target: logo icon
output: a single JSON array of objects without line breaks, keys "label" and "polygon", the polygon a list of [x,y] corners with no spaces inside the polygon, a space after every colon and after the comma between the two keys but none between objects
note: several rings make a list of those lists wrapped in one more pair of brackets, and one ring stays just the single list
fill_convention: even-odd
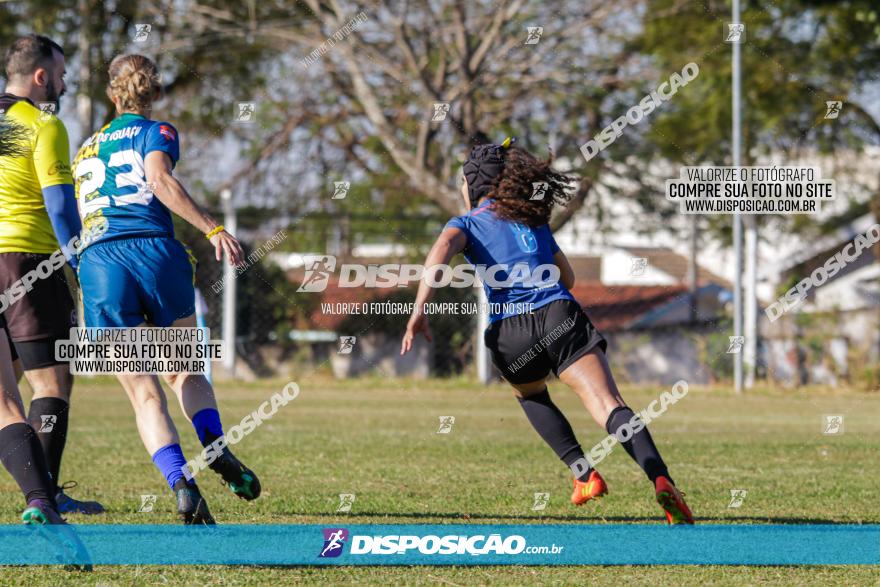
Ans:
[{"label": "logo icon", "polygon": [[154,196],[154,192],[156,184],[152,182],[143,182],[136,187],[138,187],[137,196],[141,203],[149,203]]},{"label": "logo icon", "polygon": [[36,106],[40,109],[39,121],[44,122],[48,120],[56,114],[57,107],[57,103],[53,102],[38,102]]},{"label": "logo icon", "polygon": [[348,530],[340,528],[329,528],[323,529],[324,541],[323,547],[318,558],[335,558],[342,554],[344,545],[349,536]]},{"label": "logo icon", "polygon": [[52,414],[48,415],[40,415],[41,423],[40,428],[37,432],[44,433],[48,433],[52,431],[57,420],[57,416]]},{"label": "logo icon", "polygon": [[531,195],[530,200],[537,201],[543,201],[546,195],[546,192],[549,186],[549,182],[532,182],[533,190]]},{"label": "logo icon", "polygon": [[151,24],[135,24],[135,28],[133,36],[133,41],[136,43],[145,43],[148,39],[152,28]]},{"label": "logo icon", "polygon": [[526,45],[534,45],[538,44],[540,40],[543,33],[543,27],[527,27],[527,38],[525,42]]},{"label": "logo icon", "polygon": [[534,494],[534,503],[532,507],[532,511],[541,511],[545,510],[549,502],[550,493],[545,493],[539,492]]},{"label": "logo icon", "polygon": [[350,512],[353,504],[356,498],[355,494],[339,494],[339,498],[340,502],[336,512]]},{"label": "logo icon", "polygon": [[147,494],[143,494],[139,497],[141,498],[141,503],[137,511],[140,513],[148,513],[152,512],[157,499],[157,495]]},{"label": "logo icon", "polygon": [[162,124],[164,125],[160,125],[159,130],[160,134],[169,141],[173,141],[176,140],[176,132],[171,126]]},{"label": "logo icon", "polygon": [[823,119],[837,119],[841,111],[843,102],[841,101],[826,101],[826,113]]},{"label": "logo icon", "polygon": [[641,276],[645,274],[647,268],[648,262],[648,258],[639,258],[633,257],[631,260],[631,267],[630,274],[633,276]]},{"label": "logo icon", "polygon": [[448,113],[450,109],[450,103],[433,103],[433,114],[431,120],[433,122],[441,122],[445,120]]},{"label": "logo icon", "polygon": [[341,336],[338,340],[338,354],[342,355],[346,355],[351,354],[353,350],[357,340],[355,336]]},{"label": "logo icon", "polygon": [[747,490],[741,489],[731,489],[730,492],[731,499],[728,508],[737,508],[741,507],[747,495]]},{"label": "logo icon", "polygon": [[66,163],[62,161],[55,161],[50,167],[48,171],[48,175],[53,176],[63,172],[70,172],[70,166]]},{"label": "logo icon", "polygon": [[741,43],[745,41],[745,25],[741,23],[727,23],[727,33],[724,42],[729,43]]},{"label": "logo icon", "polygon": [[346,181],[338,181],[334,183],[334,193],[331,199],[343,199],[345,198],[350,187],[350,182]]},{"label": "logo icon", "polygon": [[238,102],[235,117],[235,122],[250,123],[255,121],[255,102]]},{"label": "logo icon", "polygon": [[440,425],[436,433],[439,434],[447,434],[451,433],[453,427],[455,422],[455,416],[439,416]]},{"label": "logo icon", "polygon": [[299,292],[320,292],[326,289],[330,276],[334,270],[336,265],[336,256],[326,255],[314,259],[305,272],[303,282],[297,290]]},{"label": "logo icon", "polygon": [[729,336],[729,346],[727,350],[727,354],[739,354],[741,351],[744,344],[745,336]]},{"label": "logo icon", "polygon": [[824,415],[822,433],[824,435],[841,435],[844,431],[844,415]]}]

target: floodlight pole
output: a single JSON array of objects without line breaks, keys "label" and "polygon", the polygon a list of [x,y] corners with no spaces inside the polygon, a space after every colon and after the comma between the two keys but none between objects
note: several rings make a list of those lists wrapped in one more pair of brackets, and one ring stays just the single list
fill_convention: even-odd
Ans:
[{"label": "floodlight pole", "polygon": [[758,240],[756,219],[754,215],[747,215],[745,219],[745,273],[744,296],[744,342],[743,351],[744,379],[743,383],[745,389],[753,389],[756,375],[758,330],[757,295],[757,244]]},{"label": "floodlight pole", "polygon": [[[741,161],[741,67],[740,42],[732,42],[732,163],[734,167],[740,167]],[[743,335],[743,299],[742,295],[743,237],[743,226],[741,214],[735,213],[733,220],[734,271],[734,315],[733,320],[734,336],[739,337]],[[735,389],[737,393],[742,393],[743,387],[743,354],[741,350],[734,354],[734,377]],[[732,0],[732,23],[740,23],[740,0]]]},{"label": "floodlight pole", "polygon": [[[223,359],[223,366],[228,376],[234,376],[236,348],[235,349],[236,329],[236,283],[234,267],[229,264],[229,260],[225,255],[222,260],[223,266],[223,282],[222,325],[223,338],[226,353]],[[221,193],[221,201],[224,213],[224,228],[232,234],[236,234],[237,228],[237,216],[230,189],[224,189]]]}]

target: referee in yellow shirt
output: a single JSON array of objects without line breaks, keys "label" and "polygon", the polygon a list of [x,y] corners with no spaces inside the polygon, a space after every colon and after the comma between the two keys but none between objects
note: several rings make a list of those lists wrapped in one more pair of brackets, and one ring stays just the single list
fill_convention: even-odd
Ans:
[{"label": "referee in yellow shirt", "polygon": [[[55,499],[60,513],[100,513],[104,511],[100,503],[75,500],[65,494],[58,483],[61,459],[67,435],[69,403],[73,379],[67,363],[55,360],[55,340],[68,337],[70,327],[76,324],[74,306],[62,269],[32,279],[39,264],[61,248],[74,270],[77,260],[69,246],[81,231],[70,167],[68,134],[63,124],[54,114],[65,88],[65,62],[62,48],[46,36],[30,35],[15,40],[6,53],[7,88],[0,96],[0,111],[8,122],[24,129],[27,135],[22,144],[24,156],[0,156],[0,292],[5,294],[0,304],[15,351],[33,392],[27,420],[37,433],[56,492]],[[6,440],[0,429],[0,446]]]}]

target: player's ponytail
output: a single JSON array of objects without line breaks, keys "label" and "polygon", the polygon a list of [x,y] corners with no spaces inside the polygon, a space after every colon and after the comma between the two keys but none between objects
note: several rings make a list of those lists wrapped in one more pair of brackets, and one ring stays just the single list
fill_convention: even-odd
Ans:
[{"label": "player's ponytail", "polygon": [[497,183],[491,190],[489,197],[493,199],[492,210],[501,218],[533,227],[548,223],[553,207],[558,204],[565,205],[570,199],[569,187],[574,179],[552,169],[552,156],[544,161],[521,149],[512,146],[506,154],[503,170],[497,178]]},{"label": "player's ponytail", "polygon": [[157,67],[153,61],[144,56],[136,54],[118,56],[110,63],[107,93],[110,98],[118,103],[121,111],[142,112],[149,110],[153,103],[160,96],[161,88]]}]

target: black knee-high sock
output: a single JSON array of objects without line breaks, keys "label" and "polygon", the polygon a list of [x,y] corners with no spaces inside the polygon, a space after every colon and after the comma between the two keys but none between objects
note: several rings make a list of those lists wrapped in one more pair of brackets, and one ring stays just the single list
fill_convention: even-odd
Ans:
[{"label": "black knee-high sock", "polygon": [[[549,393],[546,389],[540,393],[524,398],[518,399],[529,421],[541,437],[556,453],[563,462],[568,465],[579,480],[586,481],[591,470],[586,460],[570,424],[558,407],[551,400]],[[572,466],[577,462],[578,467]]]},{"label": "black knee-high sock", "polygon": [[[646,426],[621,443],[628,454],[643,470],[652,482],[656,481],[657,477],[664,476],[672,482],[665,464]],[[606,423],[606,429],[609,434],[617,435],[618,430],[633,418],[634,413],[629,407],[617,407],[611,412]]]},{"label": "black knee-high sock", "polygon": [[64,450],[68,428],[68,421],[69,405],[67,401],[54,397],[32,399],[29,410],[28,419],[31,426],[37,432],[37,436],[42,447],[49,473],[57,491],[62,454]]},{"label": "black knee-high sock", "polygon": [[47,469],[42,448],[35,432],[30,425],[22,422],[12,424],[0,429],[0,461],[17,483],[25,497],[26,502],[36,499],[43,499],[54,505],[54,484],[50,478]]}]

